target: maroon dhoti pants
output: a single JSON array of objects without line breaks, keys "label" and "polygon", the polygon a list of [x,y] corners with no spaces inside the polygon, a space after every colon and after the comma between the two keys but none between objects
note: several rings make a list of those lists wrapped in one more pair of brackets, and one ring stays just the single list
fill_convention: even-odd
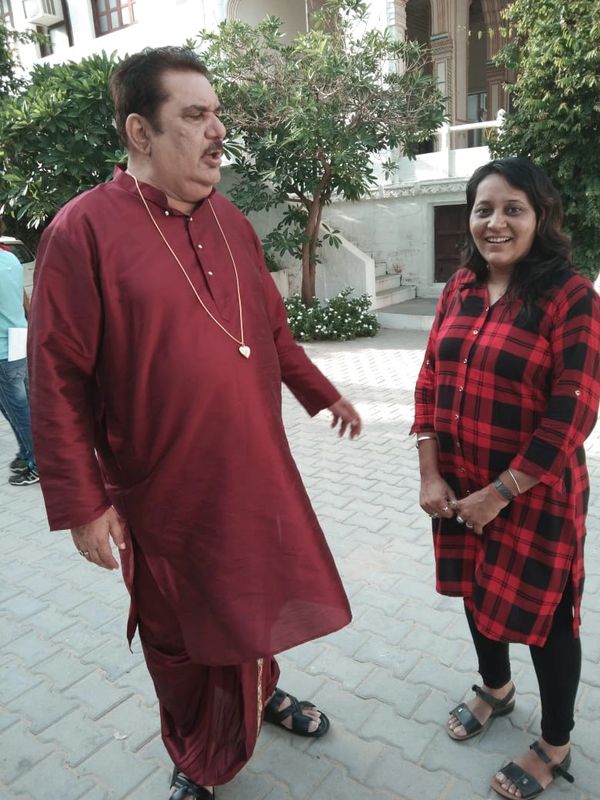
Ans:
[{"label": "maroon dhoti pants", "polygon": [[140,549],[134,543],[135,567],[131,590],[132,617],[137,623],[147,665],[159,700],[162,737],[166,748],[175,765],[196,783],[209,786],[227,783],[246,764],[253,752],[262,721],[264,705],[275,689],[279,673],[277,662],[271,656],[233,666],[206,666],[192,661],[186,651],[177,619],[161,592]]}]

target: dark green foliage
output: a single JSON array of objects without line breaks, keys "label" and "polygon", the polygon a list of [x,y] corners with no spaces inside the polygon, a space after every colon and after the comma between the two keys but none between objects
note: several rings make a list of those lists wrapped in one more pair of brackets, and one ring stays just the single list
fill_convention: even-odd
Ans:
[{"label": "dark green foliage", "polygon": [[123,155],[112,119],[112,103],[108,90],[109,76],[116,62],[114,57],[103,53],[78,61],[55,65],[42,64],[36,65],[26,83],[16,95],[4,99],[0,106],[0,159],[3,165],[0,174],[0,201],[6,214],[26,223],[29,228],[40,229],[49,221],[59,208],[75,195],[109,178],[114,165]]},{"label": "dark green foliage", "polygon": [[284,301],[287,309],[289,325],[296,339],[300,341],[315,340],[345,340],[361,337],[371,337],[376,335],[379,325],[375,314],[370,311],[370,301],[369,296],[351,297],[352,291],[350,287],[323,304],[316,298],[311,305],[306,305],[298,294]]},{"label": "dark green foliage", "polygon": [[594,279],[600,267],[600,16],[598,3],[590,0],[515,0],[506,11],[507,30],[514,39],[499,56],[502,64],[517,71],[517,79],[512,91],[514,105],[501,135],[492,145],[496,155],[526,155],[544,168],[561,193],[566,215],[566,226],[573,239],[576,264],[581,271]]},{"label": "dark green foliage", "polygon": [[7,27],[3,20],[0,20],[0,102],[4,96],[16,93],[24,83],[24,79],[22,75],[21,65],[18,55],[18,45],[42,41],[45,37],[31,30],[23,32]]}]

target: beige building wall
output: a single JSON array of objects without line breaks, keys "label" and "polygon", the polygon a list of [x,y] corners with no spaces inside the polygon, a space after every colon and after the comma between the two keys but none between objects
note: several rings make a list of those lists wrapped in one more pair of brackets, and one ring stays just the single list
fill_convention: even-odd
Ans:
[{"label": "beige building wall", "polygon": [[227,19],[236,20],[252,25],[256,25],[268,15],[279,17],[282,21],[282,30],[288,37],[292,37],[307,30],[307,8],[305,0],[229,0],[227,8]]}]

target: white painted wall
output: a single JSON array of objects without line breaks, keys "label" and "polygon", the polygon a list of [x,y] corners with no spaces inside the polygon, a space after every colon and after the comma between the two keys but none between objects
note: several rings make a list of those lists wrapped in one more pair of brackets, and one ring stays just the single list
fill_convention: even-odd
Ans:
[{"label": "white painted wall", "polygon": [[321,300],[326,300],[331,298],[348,287],[354,288],[356,297],[367,293],[373,300],[375,296],[375,264],[372,258],[342,236],[339,249],[325,242],[321,250],[320,255],[322,263],[316,266],[316,295]]},{"label": "white painted wall", "polygon": [[431,294],[434,277],[434,209],[436,205],[461,204],[465,202],[464,181],[448,181],[433,185],[416,185],[402,196],[372,197],[354,203],[336,202],[325,211],[325,222],[338,229],[361,250],[372,257],[379,272],[384,271],[388,274],[402,274],[402,284],[416,285],[418,294],[426,296]]},{"label": "white painted wall", "polygon": [[[184,44],[187,39],[195,37],[201,29],[214,30],[225,17],[225,0],[136,0],[135,8],[136,22],[122,29],[96,38],[90,0],[70,0],[69,5],[74,41],[74,46],[55,53],[43,60],[52,63],[69,60],[79,60],[93,53],[115,51],[120,55],[136,52],[146,47]],[[23,62],[25,67],[31,66],[37,60],[37,48],[31,46],[23,49]],[[26,27],[24,21],[15,19],[15,27],[20,28]]]},{"label": "white painted wall", "polygon": [[305,0],[239,0],[235,5],[234,18],[241,21],[254,26],[264,19],[267,15],[279,17],[282,22],[281,31],[289,37],[293,37],[300,33],[306,32],[307,28],[306,5]]}]

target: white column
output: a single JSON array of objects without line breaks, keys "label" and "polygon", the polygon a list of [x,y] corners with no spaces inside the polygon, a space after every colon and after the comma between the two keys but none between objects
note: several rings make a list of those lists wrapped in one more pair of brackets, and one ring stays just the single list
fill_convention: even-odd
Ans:
[{"label": "white column", "polygon": [[387,26],[393,30],[398,41],[405,41],[407,29],[406,14],[406,5],[408,0],[387,0],[387,5],[386,9],[387,15]]}]

